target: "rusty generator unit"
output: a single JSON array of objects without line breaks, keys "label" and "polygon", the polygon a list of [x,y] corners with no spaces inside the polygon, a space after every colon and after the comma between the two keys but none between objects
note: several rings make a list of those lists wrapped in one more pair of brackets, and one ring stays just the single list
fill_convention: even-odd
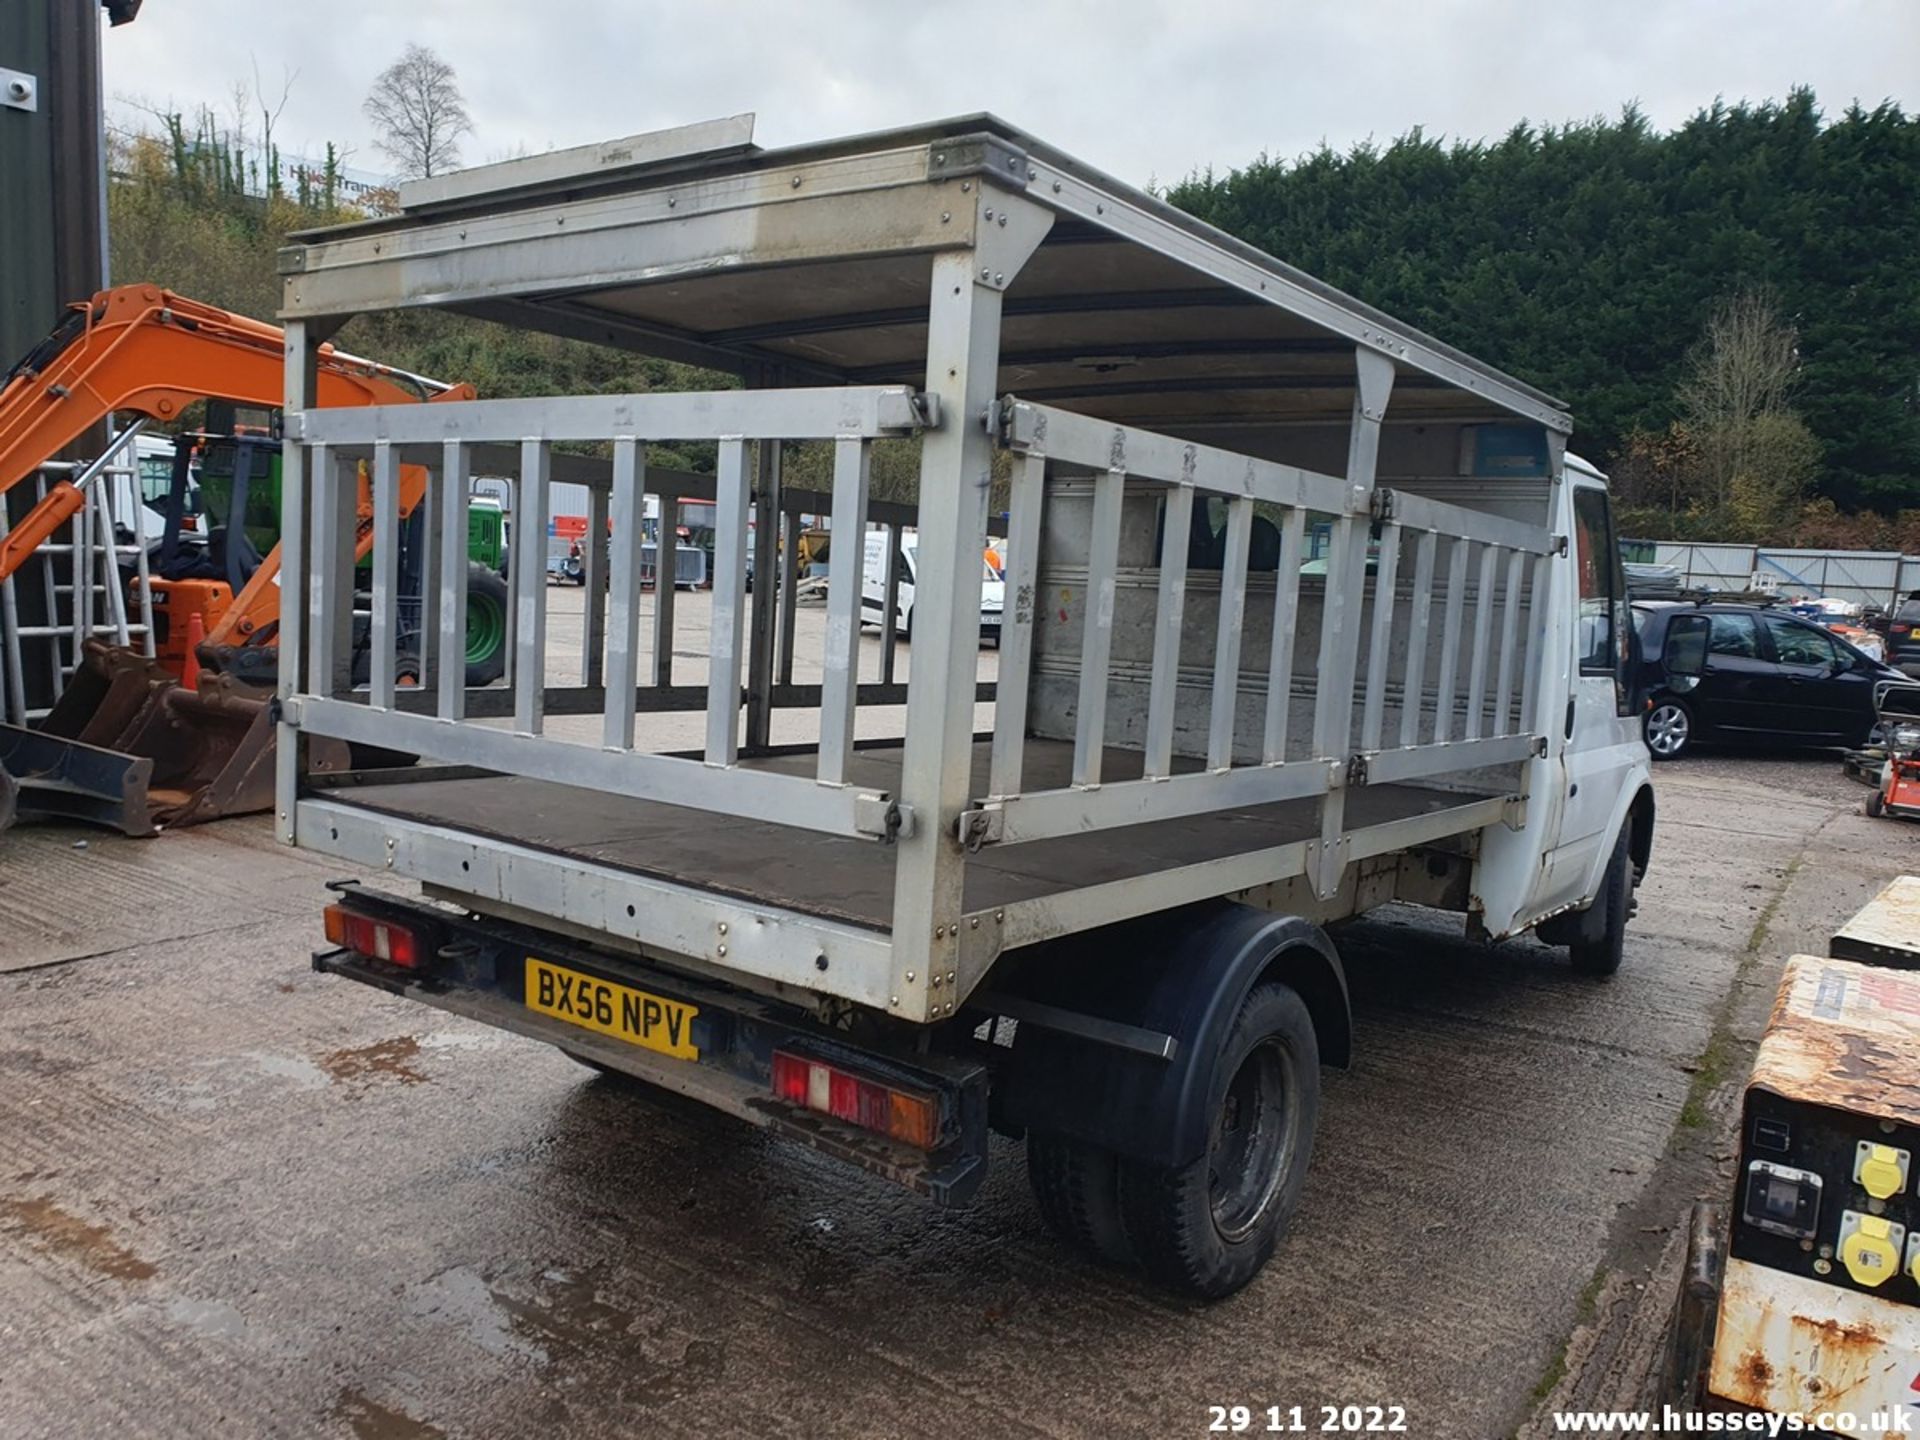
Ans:
[{"label": "rusty generator unit", "polygon": [[[1900,1407],[1920,1407],[1920,1049],[1920,973],[1847,959],[1797,956],[1790,960],[1744,1096],[1736,1189],[1731,1205],[1707,1391],[1718,1399],[1774,1412],[1823,1417],[1839,1434],[1879,1434]],[[1848,925],[1851,931],[1889,898],[1885,894]],[[1875,926],[1877,942],[1888,946],[1889,931]],[[1920,948],[1920,934],[1909,930],[1908,948]]]}]

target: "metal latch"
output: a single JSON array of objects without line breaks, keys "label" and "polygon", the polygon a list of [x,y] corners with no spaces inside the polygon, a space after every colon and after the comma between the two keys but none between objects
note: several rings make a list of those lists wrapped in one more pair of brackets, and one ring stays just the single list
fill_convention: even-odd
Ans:
[{"label": "metal latch", "polygon": [[1368,756],[1364,753],[1356,753],[1349,758],[1346,768],[1346,782],[1348,786],[1357,787],[1367,785],[1368,767]]},{"label": "metal latch", "polygon": [[1390,521],[1393,517],[1395,508],[1396,492],[1391,488],[1376,488],[1372,496],[1372,515],[1376,521]]},{"label": "metal latch", "polygon": [[857,795],[854,802],[855,828],[859,833],[877,838],[888,844],[913,833],[913,812],[911,807],[900,803],[884,791]]},{"label": "metal latch", "polygon": [[977,851],[984,845],[999,842],[1004,832],[1003,812],[997,808],[970,810],[962,813],[957,823],[957,838],[968,851]]}]

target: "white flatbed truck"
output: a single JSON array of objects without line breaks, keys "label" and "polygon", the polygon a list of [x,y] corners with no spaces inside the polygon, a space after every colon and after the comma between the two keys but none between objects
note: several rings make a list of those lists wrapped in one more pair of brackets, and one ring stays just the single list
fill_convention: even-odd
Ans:
[{"label": "white flatbed truck", "polygon": [[[343,883],[318,968],[554,1044],[590,1065],[694,1097],[956,1205],[980,1185],[990,1129],[1023,1138],[1038,1205],[1071,1243],[1207,1297],[1243,1286],[1269,1257],[1299,1197],[1312,1146],[1321,1066],[1350,1059],[1347,989],[1326,925],[1394,900],[1453,910],[1492,940],[1534,929],[1594,974],[1613,971],[1653,835],[1653,799],[1631,683],[1627,602],[1603,477],[1565,452],[1571,421],[1557,401],[985,115],[820,144],[760,150],[745,116],[410,184],[398,216],[297,236],[282,258],[288,348],[277,828],[281,840],[419,884],[420,900]],[[737,372],[743,389],[314,410],[314,350],[356,313],[431,305]],[[835,533],[917,533],[911,647],[883,603],[880,673],[861,675],[862,566],[831,565],[819,684],[795,682],[794,543],[801,515],[829,514]],[[513,666],[506,684],[470,691],[453,665],[461,611],[472,449],[517,446]],[[555,462],[590,481],[587,599],[578,682],[549,675],[544,521]],[[688,636],[671,587],[641,595],[646,492],[713,500],[716,528],[710,633]],[[402,628],[393,555],[400,463],[429,466],[434,559],[417,640]],[[375,496],[371,681],[351,676],[351,517],[362,466]],[[304,740],[322,736],[422,758],[413,768],[341,775],[309,771]],[[982,547],[1004,536],[1005,596],[996,679],[981,683]],[[873,445],[918,439],[917,504],[869,497]],[[791,441],[833,447],[830,495],[782,484]],[[649,445],[711,446],[713,475],[661,474],[647,464]],[[670,713],[704,715],[704,744],[670,754],[653,731]],[[891,739],[855,739],[861,713],[898,706]],[[798,711],[809,743],[774,745]]]}]

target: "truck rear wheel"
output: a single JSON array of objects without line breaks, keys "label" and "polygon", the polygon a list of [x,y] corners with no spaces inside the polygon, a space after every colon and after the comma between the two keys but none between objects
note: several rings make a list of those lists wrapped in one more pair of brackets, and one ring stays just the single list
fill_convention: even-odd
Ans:
[{"label": "truck rear wheel", "polygon": [[1311,1014],[1298,992],[1282,983],[1263,983],[1250,991],[1225,1039],[1210,1086],[1211,1121],[1206,1152],[1184,1166],[1172,1167],[1123,1158],[1117,1166],[1120,1215],[1130,1247],[1150,1278],[1210,1300],[1232,1294],[1248,1283],[1271,1256],[1299,1201],[1310,1161],[1319,1101],[1319,1049]]},{"label": "truck rear wheel", "polygon": [[1133,1259],[1119,1211],[1116,1157],[1112,1153],[1084,1141],[1057,1135],[1030,1133],[1027,1140],[1027,1167],[1037,1206],[1050,1228],[1066,1243],[1085,1254],[1119,1265],[1130,1265]]}]

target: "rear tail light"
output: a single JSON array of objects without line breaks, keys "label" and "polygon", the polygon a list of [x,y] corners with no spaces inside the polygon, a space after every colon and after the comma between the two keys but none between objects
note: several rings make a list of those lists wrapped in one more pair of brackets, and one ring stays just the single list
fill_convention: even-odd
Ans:
[{"label": "rear tail light", "polygon": [[419,965],[422,949],[421,941],[413,929],[397,922],[378,919],[354,912],[339,904],[331,904],[322,911],[327,941],[367,956],[410,968]]},{"label": "rear tail light", "polygon": [[886,1084],[823,1061],[783,1051],[774,1052],[772,1066],[774,1095],[781,1100],[930,1151],[938,1141],[939,1105],[935,1096]]},{"label": "rear tail light", "polygon": [[1897,635],[1904,635],[1910,633],[1912,627],[1908,624],[1894,624],[1890,626],[1890,633]]}]

